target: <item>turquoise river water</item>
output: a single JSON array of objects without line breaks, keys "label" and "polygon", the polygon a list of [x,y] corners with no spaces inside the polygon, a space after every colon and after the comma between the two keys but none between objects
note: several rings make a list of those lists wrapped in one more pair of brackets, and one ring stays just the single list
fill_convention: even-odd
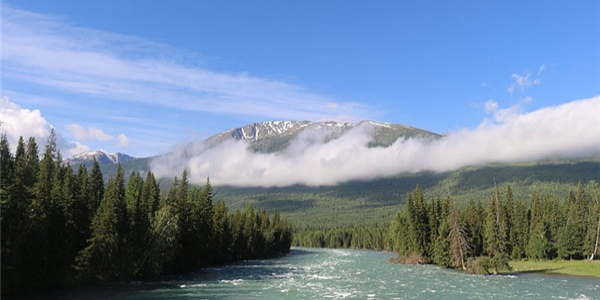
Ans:
[{"label": "turquoise river water", "polygon": [[525,274],[513,276],[478,276],[428,265],[423,266],[394,264],[387,261],[393,254],[373,251],[293,248],[290,255],[282,258],[249,261],[216,268],[210,268],[200,272],[183,276],[165,278],[154,281],[112,285],[57,293],[40,297],[48,299],[218,299],[600,299],[600,279],[536,274]]}]

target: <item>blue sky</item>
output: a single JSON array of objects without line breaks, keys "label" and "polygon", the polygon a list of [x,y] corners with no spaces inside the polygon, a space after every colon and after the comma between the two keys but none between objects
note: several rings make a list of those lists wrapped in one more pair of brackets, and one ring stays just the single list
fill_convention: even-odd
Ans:
[{"label": "blue sky", "polygon": [[[600,95],[600,2],[594,1],[447,1],[162,1],[155,0],[100,1],[53,0],[49,1],[2,1],[2,89],[3,129],[16,134],[44,136],[49,126],[56,128],[64,142],[64,153],[71,154],[83,150],[94,149],[148,156],[166,152],[175,144],[202,139],[222,131],[250,123],[271,120],[335,120],[356,122],[365,119],[405,124],[440,133],[455,132],[480,126],[489,119],[498,122],[497,111],[524,113]],[[6,124],[10,111],[18,115],[11,124]]]}]

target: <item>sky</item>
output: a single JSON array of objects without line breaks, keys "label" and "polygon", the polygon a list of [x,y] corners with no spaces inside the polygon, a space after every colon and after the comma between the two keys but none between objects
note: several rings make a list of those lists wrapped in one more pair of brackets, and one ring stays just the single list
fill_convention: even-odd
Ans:
[{"label": "sky", "polygon": [[[592,130],[600,130],[592,121],[600,117],[600,11],[599,1],[502,1],[226,1],[140,0],[116,1],[97,0],[3,1],[1,5],[2,60],[0,129],[14,142],[19,135],[46,139],[51,127],[58,132],[63,156],[96,149],[142,157],[162,154],[190,141],[198,141],[223,131],[255,122],[274,120],[349,121],[373,120],[410,125],[434,132],[455,136],[485,128],[505,128],[517,120],[566,107],[580,109]],[[588,129],[583,136],[594,139]]]}]

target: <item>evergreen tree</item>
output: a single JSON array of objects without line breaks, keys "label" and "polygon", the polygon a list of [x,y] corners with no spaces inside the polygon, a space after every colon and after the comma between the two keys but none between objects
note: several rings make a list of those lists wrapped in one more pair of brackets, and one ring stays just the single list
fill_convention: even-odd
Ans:
[{"label": "evergreen tree", "polygon": [[163,274],[168,271],[169,264],[174,258],[179,249],[179,240],[180,228],[178,227],[179,221],[173,207],[169,205],[163,205],[156,213],[152,220],[150,232],[151,232],[151,237],[149,245],[144,249],[142,262],[135,271],[134,275],[140,274],[141,275],[153,276]]},{"label": "evergreen tree", "polygon": [[527,214],[527,209],[526,204],[521,201],[518,201],[515,206],[513,217],[512,229],[510,232],[511,236],[510,240],[512,244],[512,250],[511,257],[514,259],[520,259],[525,257],[525,253],[529,236],[529,226]]},{"label": "evergreen tree", "polygon": [[89,178],[89,207],[90,219],[93,219],[99,206],[101,202],[104,197],[104,182],[103,177],[99,163],[94,156],[92,169]]},{"label": "evergreen tree", "polygon": [[77,175],[69,175],[74,177],[71,178],[63,184],[63,193],[70,194],[69,202],[65,204],[65,216],[68,216],[68,221],[71,225],[67,225],[72,235],[72,258],[75,258],[79,251],[85,247],[86,243],[90,236],[90,230],[91,222],[89,210],[89,198],[88,177],[87,170],[84,164],[81,164],[78,169]]},{"label": "evergreen tree", "polygon": [[448,233],[450,245],[449,246],[449,251],[451,263],[451,266],[455,268],[461,268],[462,270],[466,270],[465,261],[465,257],[469,250],[468,237],[466,232],[463,227],[460,223],[459,217],[459,213],[453,202],[448,198],[448,214],[447,221],[449,229],[449,233]]},{"label": "evergreen tree", "polygon": [[154,214],[158,211],[160,202],[160,189],[152,172],[148,171],[142,190],[141,198],[141,202],[143,210],[146,214],[150,223],[154,217]]},{"label": "evergreen tree", "polygon": [[437,229],[437,234],[433,243],[433,247],[432,256],[434,263],[443,267],[451,267],[452,263],[450,253],[451,242],[450,239],[449,212],[449,208],[450,200],[446,199],[441,210],[439,226],[438,224],[438,228],[432,228],[432,230]]},{"label": "evergreen tree", "polygon": [[545,221],[541,221],[536,223],[536,227],[532,230],[530,236],[529,241],[526,247],[526,254],[529,259],[539,260],[548,259],[551,251],[551,246],[549,240],[549,229]]},{"label": "evergreen tree", "polygon": [[92,232],[89,244],[80,254],[79,259],[79,268],[86,273],[84,276],[89,276],[94,279],[103,280],[126,278],[128,274],[124,267],[124,248],[127,232],[128,234],[128,221],[127,210],[125,200],[125,191],[123,174],[120,163],[117,168],[117,172],[115,176],[109,179],[108,185],[102,201],[92,222]]},{"label": "evergreen tree", "polygon": [[587,228],[588,229],[586,239],[584,244],[585,250],[585,254],[588,255],[588,260],[594,260],[594,259],[598,253],[600,245],[600,188],[597,182],[593,181],[588,184],[587,189],[593,201],[589,201],[591,207],[588,213],[588,217]]},{"label": "evergreen tree", "polygon": [[414,253],[421,256],[426,259],[429,257],[428,252],[430,244],[429,239],[430,235],[429,226],[428,211],[427,206],[423,192],[420,186],[417,186],[413,192],[408,195],[407,205],[409,222],[409,238],[412,243],[411,247]]},{"label": "evergreen tree", "polygon": [[[1,282],[2,288],[10,290],[17,289],[21,279],[20,272],[22,256],[20,252],[23,243],[22,234],[22,226],[24,225],[25,207],[22,206],[22,200],[14,192],[15,182],[15,159],[12,155],[9,143],[5,134],[2,134],[0,138],[0,165],[1,169],[0,178],[0,225],[2,230],[1,239],[1,271],[4,276],[1,277]],[[23,144],[23,140],[21,137],[19,141],[21,151],[24,152]],[[12,274],[8,277],[6,274]]]},{"label": "evergreen tree", "polygon": [[144,182],[138,173],[132,172],[129,178],[125,192],[125,199],[129,220],[129,230],[126,251],[126,255],[130,257],[131,265],[136,266],[140,265],[143,258],[139,255],[147,244],[150,237],[149,234],[150,224],[141,199]]},{"label": "evergreen tree", "polygon": [[506,244],[507,240],[506,222],[501,199],[499,197],[499,193],[496,188],[495,194],[491,196],[487,206],[486,219],[485,218],[486,250],[487,254],[490,256],[492,265],[494,269],[494,273],[498,273],[503,268],[508,268],[508,257]]},{"label": "evergreen tree", "polygon": [[582,184],[579,184],[577,195],[570,191],[568,201],[568,210],[566,222],[562,229],[558,245],[558,254],[561,258],[568,259],[578,259],[584,256],[583,250],[586,229],[584,224],[585,214],[585,192]]},{"label": "evergreen tree", "polygon": [[227,207],[223,201],[217,201],[214,205],[214,212],[212,222],[212,233],[210,238],[213,252],[215,255],[215,262],[221,263],[233,260],[232,253],[232,231]]},{"label": "evergreen tree", "polygon": [[483,219],[484,211],[481,205],[481,201],[476,203],[471,199],[468,203],[466,209],[464,213],[465,225],[465,230],[467,234],[468,238],[468,244],[472,246],[470,248],[472,256],[478,256],[482,255],[483,251]]},{"label": "evergreen tree", "polygon": [[64,228],[64,218],[61,197],[61,171],[59,161],[60,157],[56,143],[56,133],[52,130],[45,147],[45,151],[39,165],[39,170],[34,189],[35,195],[30,205],[29,216],[31,225],[28,238],[28,248],[26,252],[28,269],[32,271],[31,278],[34,286],[44,287],[62,284],[66,271],[63,262],[62,248],[64,239],[62,235]]}]

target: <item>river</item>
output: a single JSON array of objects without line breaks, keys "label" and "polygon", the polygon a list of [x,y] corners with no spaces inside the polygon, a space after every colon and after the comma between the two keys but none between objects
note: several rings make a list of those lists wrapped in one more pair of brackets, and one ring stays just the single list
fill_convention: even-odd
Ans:
[{"label": "river", "polygon": [[209,268],[200,272],[183,276],[164,278],[156,281],[121,284],[56,293],[39,297],[47,299],[232,299],[600,299],[600,279],[536,274],[524,274],[516,276],[478,276],[428,265],[423,266],[394,264],[387,261],[394,254],[371,251],[327,249],[310,249],[294,248],[289,256],[281,258],[249,261],[216,268]]}]

